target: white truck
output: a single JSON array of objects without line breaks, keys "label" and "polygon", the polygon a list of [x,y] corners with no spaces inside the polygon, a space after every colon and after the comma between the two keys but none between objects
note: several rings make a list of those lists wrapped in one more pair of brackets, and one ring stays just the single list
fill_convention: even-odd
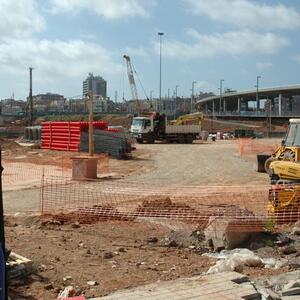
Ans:
[{"label": "white truck", "polygon": [[161,140],[169,142],[186,143],[192,143],[197,137],[201,132],[201,125],[169,125],[167,119],[167,118],[164,114],[160,115],[159,113],[152,113],[148,116],[142,117],[135,117],[132,122],[130,131],[132,136],[135,138],[138,143],[153,143],[157,140]]}]

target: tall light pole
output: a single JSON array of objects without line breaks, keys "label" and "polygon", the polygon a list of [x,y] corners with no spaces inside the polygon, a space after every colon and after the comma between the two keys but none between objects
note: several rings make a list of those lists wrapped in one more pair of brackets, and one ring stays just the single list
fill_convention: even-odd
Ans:
[{"label": "tall light pole", "polygon": [[162,77],[161,79],[162,73],[162,36],[165,34],[162,32],[158,32],[159,39],[160,43],[160,71],[159,88],[159,101],[161,105],[161,95],[162,81]]},{"label": "tall light pole", "polygon": [[219,86],[220,93],[219,108],[219,113],[221,113],[222,101],[222,85],[224,81],[224,79],[221,79],[220,82],[220,88]]},{"label": "tall light pole", "polygon": [[178,89],[179,85],[176,85],[175,90],[175,99],[177,99],[178,93]]},{"label": "tall light pole", "polygon": [[257,76],[256,81],[257,82],[255,86],[256,88],[256,110],[258,113],[259,109],[259,93],[258,95],[259,87],[259,80],[261,77],[262,76]]},{"label": "tall light pole", "polygon": [[192,84],[192,93],[191,98],[190,113],[194,112],[193,111],[194,97],[194,86],[196,82],[197,81],[193,81]]},{"label": "tall light pole", "polygon": [[29,90],[29,125],[32,126],[33,124],[33,103],[32,86],[32,72],[33,68],[31,66],[29,69],[29,87],[30,85]]},{"label": "tall light pole", "polygon": [[178,89],[179,85],[176,85],[175,89],[175,93],[174,106],[174,121],[176,118],[177,105],[177,101]]}]

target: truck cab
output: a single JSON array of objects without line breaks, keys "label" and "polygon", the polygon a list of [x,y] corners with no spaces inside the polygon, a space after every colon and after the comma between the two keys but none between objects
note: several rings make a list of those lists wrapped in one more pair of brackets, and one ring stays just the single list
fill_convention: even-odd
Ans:
[{"label": "truck cab", "polygon": [[135,117],[132,122],[130,131],[132,136],[136,139],[138,143],[142,143],[145,139],[148,143],[153,143],[155,139],[154,134],[154,125],[153,118],[145,117]]}]

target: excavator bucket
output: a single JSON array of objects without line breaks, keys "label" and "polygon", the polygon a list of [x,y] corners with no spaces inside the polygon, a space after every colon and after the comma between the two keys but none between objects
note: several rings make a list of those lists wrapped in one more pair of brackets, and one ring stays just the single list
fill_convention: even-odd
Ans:
[{"label": "excavator bucket", "polygon": [[259,172],[264,173],[266,172],[265,167],[265,163],[270,157],[270,155],[258,154],[257,157],[257,167],[256,171]]}]

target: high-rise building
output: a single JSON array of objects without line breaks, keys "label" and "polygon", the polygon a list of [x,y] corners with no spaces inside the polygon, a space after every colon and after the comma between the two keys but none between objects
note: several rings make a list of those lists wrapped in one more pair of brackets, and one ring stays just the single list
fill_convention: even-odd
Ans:
[{"label": "high-rise building", "polygon": [[105,99],[107,96],[107,82],[100,76],[94,76],[93,73],[89,73],[88,77],[83,82],[82,88],[83,96],[84,98],[88,93],[88,92],[92,91],[94,95],[101,96]]}]

